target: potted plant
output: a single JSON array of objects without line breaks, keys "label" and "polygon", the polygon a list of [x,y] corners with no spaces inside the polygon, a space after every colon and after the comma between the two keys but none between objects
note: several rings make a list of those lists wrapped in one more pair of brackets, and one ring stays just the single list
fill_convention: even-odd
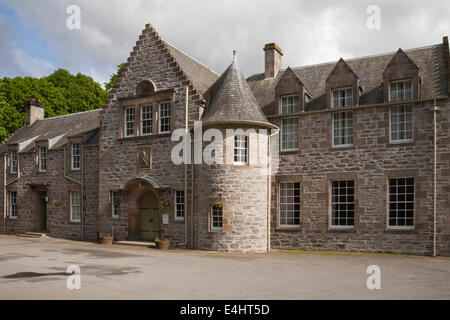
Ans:
[{"label": "potted plant", "polygon": [[223,208],[223,203],[220,201],[215,201],[213,205],[214,208]]},{"label": "potted plant", "polygon": [[113,239],[111,235],[109,234],[103,234],[101,233],[99,237],[99,242],[102,244],[108,245],[112,245]]},{"label": "potted plant", "polygon": [[166,239],[157,237],[155,240],[155,242],[158,248],[162,250],[168,250],[170,245],[170,241]]}]

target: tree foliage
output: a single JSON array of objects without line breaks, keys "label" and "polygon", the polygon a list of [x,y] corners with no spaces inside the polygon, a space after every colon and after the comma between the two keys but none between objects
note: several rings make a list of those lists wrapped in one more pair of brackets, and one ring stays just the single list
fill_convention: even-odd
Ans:
[{"label": "tree foliage", "polygon": [[109,90],[113,87],[121,70],[121,66],[119,66],[117,73],[112,75],[109,83],[104,84],[110,89],[105,90],[90,77],[79,73],[75,75],[70,74],[67,70],[61,69],[56,70],[53,74],[40,78],[24,77],[6,78],[0,79],[0,140],[3,140],[25,123],[26,117],[26,105],[33,96],[41,98],[41,102],[45,105],[45,117],[50,117],[62,115],[101,108],[107,100],[109,94]]},{"label": "tree foliage", "polygon": [[117,72],[111,75],[110,77],[110,81],[104,84],[107,92],[111,92],[112,89],[115,85],[119,76],[120,76],[124,69],[125,65],[124,63],[121,64],[116,67],[118,68]]}]

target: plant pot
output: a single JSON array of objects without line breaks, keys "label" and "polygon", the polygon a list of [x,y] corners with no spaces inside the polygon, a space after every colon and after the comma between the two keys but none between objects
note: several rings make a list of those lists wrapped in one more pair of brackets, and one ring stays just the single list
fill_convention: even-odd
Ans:
[{"label": "plant pot", "polygon": [[100,239],[99,240],[101,244],[110,245],[112,245],[113,238],[111,237],[100,237]]},{"label": "plant pot", "polygon": [[170,241],[156,241],[156,246],[157,244],[158,249],[164,250],[168,250],[170,245]]}]

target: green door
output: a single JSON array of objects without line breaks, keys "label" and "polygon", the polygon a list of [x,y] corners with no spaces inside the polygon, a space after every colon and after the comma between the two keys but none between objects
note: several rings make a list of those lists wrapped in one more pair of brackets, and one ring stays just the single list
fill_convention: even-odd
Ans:
[{"label": "green door", "polygon": [[40,191],[38,195],[39,196],[38,215],[38,232],[46,232],[47,228],[47,204],[46,200],[47,194],[45,191]]},{"label": "green door", "polygon": [[152,241],[157,237],[159,232],[158,230],[159,226],[158,215],[158,202],[156,197],[153,192],[146,192],[142,197],[140,201],[140,235],[139,240]]}]

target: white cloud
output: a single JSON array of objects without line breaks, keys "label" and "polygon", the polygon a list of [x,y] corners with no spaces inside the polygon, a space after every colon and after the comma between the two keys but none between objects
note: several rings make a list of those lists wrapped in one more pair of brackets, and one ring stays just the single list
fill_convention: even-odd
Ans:
[{"label": "white cloud", "polygon": [[20,66],[22,73],[34,77],[40,77],[48,75],[56,69],[54,65],[49,62],[39,59],[31,57],[22,51],[15,48],[14,53],[14,57],[16,65]]},{"label": "white cloud", "polygon": [[[442,42],[442,36],[449,34],[450,1],[426,2],[418,0],[404,1],[377,0],[377,4],[381,9],[381,30],[367,30],[366,23],[368,5],[375,4],[372,0],[334,2],[319,0],[312,2],[296,0],[275,1],[263,0],[183,0],[154,0],[150,1],[130,0],[97,1],[87,0],[39,0],[5,1],[18,12],[23,21],[37,26],[44,34],[51,48],[59,60],[57,65],[73,72],[82,72],[86,69],[99,82],[104,82],[120,62],[125,62],[146,23],[151,23],[166,40],[219,73],[223,71],[232,60],[232,50],[237,50],[240,65],[246,75],[263,71],[263,47],[265,43],[277,42],[284,50],[283,65],[292,67],[354,57],[393,51],[400,47],[407,49]],[[81,8],[82,19],[81,30],[70,30],[65,27],[67,17],[66,8],[73,3]]]}]

